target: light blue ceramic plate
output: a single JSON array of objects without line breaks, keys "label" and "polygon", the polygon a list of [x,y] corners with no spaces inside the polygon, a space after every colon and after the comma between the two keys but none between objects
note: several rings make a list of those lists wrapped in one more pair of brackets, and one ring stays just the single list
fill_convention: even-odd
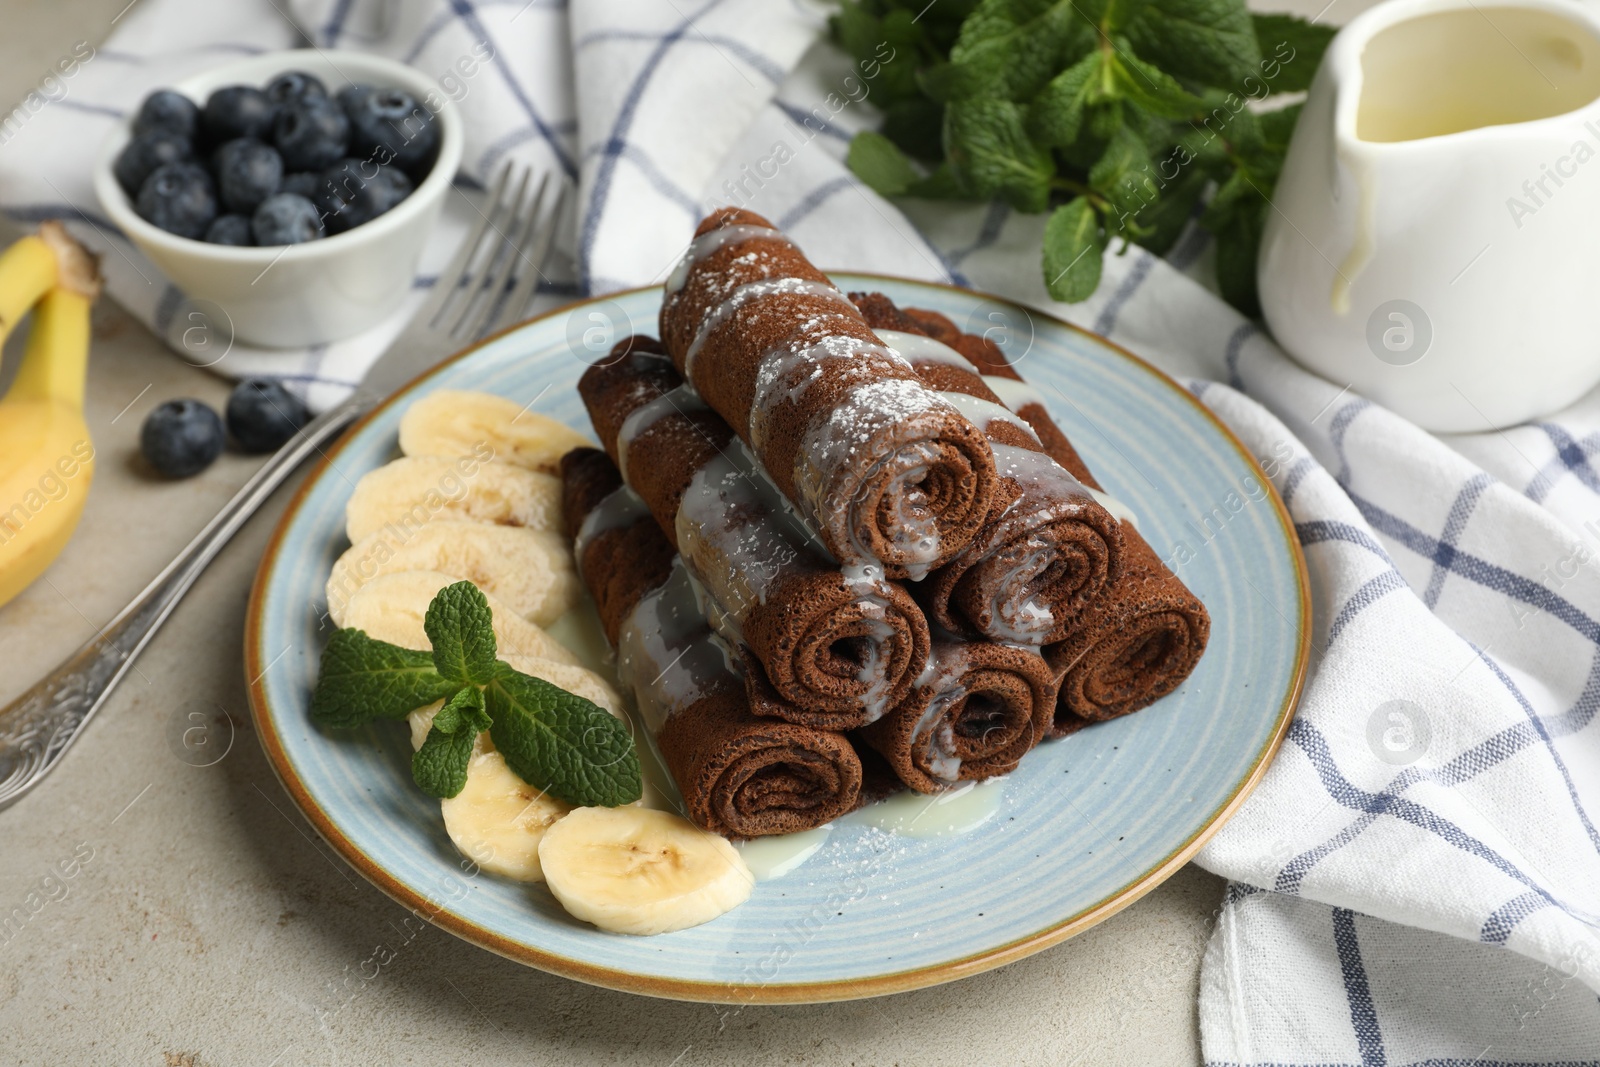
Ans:
[{"label": "light blue ceramic plate", "polygon": [[881,289],[902,305],[939,309],[970,330],[992,329],[1109,490],[1133,508],[1145,537],[1167,558],[1184,541],[1192,555],[1179,574],[1212,613],[1211,643],[1197,671],[1179,690],[1146,711],[1037,748],[1005,783],[999,811],[984,827],[963,836],[917,840],[864,827],[839,827],[815,856],[785,877],[759,883],[750,902],[702,927],[648,939],[606,934],[569,918],[542,887],[464,875],[434,803],[410,782],[407,731],[389,723],[356,737],[326,735],[309,724],[308,705],[326,632],[318,632],[325,577],[344,546],[343,508],[356,479],[395,456],[397,423],[408,400],[439,387],[491,391],[588,430],[575,384],[589,354],[630,331],[655,332],[659,289],[635,291],[568,308],[514,328],[434,370],[356,426],[308,478],[277,529],[252,592],[246,640],[246,673],[256,727],[275,770],[304,814],[357,870],[417,914],[478,945],[558,974],[637,993],[696,1000],[768,1003],[840,1000],[928,986],[994,967],[1059,942],[1130,904],[1180,867],[1242,802],[1275,752],[1299,695],[1307,658],[1310,610],[1304,566],[1288,516],[1254,461],[1232,435],[1176,383],[1130,354],[1067,324],[969,291],[876,276],[838,275],[841,289]]}]

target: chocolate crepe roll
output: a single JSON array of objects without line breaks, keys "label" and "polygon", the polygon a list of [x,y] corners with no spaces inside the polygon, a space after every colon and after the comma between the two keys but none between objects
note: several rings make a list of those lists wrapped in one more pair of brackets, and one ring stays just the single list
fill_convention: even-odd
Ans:
[{"label": "chocolate crepe roll", "polygon": [[[1125,546],[1123,575],[1066,639],[1045,649],[1046,658],[1062,677],[1053,736],[1062,736],[1086,725],[1140,710],[1176,689],[1198,664],[1209,638],[1210,622],[1206,608],[1162,562],[1129,516],[1122,524]],[[933,310],[905,309],[931,335],[945,339],[983,371],[985,382],[1034,428],[1047,451],[1067,470],[1097,493],[1102,488],[1047,410],[1042,397],[1025,383],[993,342],[977,335],[961,333],[948,319]]]},{"label": "chocolate crepe roll", "polygon": [[883,755],[903,783],[921,793],[935,793],[964,780],[981,780],[1011,772],[1027,752],[1048,734],[1056,707],[1056,678],[1038,650],[938,637],[929,666],[906,699],[885,717],[856,733],[860,739]]},{"label": "chocolate crepe roll", "polygon": [[907,363],[881,344],[850,301],[783,236],[759,215],[725,207],[704,219],[684,259],[669,279],[660,318],[661,337],[682,375],[748,446],[772,480],[845,568],[882,566],[888,577],[919,579],[965,550],[987,516],[996,480],[993,460],[981,431],[918,379]]},{"label": "chocolate crepe roll", "polygon": [[578,386],[599,437],[709,597],[708,613],[715,629],[754,660],[746,674],[753,710],[806,725],[843,730],[872,722],[903,698],[929,655],[929,627],[915,601],[900,585],[872,575],[845,575],[787,512],[777,493],[721,418],[704,407],[652,340],[630,337],[583,375]]},{"label": "chocolate crepe roll", "polygon": [[860,757],[844,735],[755,716],[726,651],[699,614],[688,574],[641,503],[623,485],[614,464],[599,450],[581,448],[567,454],[562,461],[565,512],[580,570],[595,600],[603,628],[618,653],[618,676],[634,695],[643,724],[651,733],[684,798],[687,817],[706,830],[741,838],[796,832],[822,825],[857,807],[862,780]]},{"label": "chocolate crepe roll", "polygon": [[1123,536],[1118,521],[1095,500],[1086,486],[1046,455],[1034,430],[1000,401],[973,364],[957,351],[927,334],[922,323],[901,311],[882,294],[851,293],[851,297],[883,341],[907,359],[925,383],[961,409],[989,438],[1001,481],[988,519],[965,553],[933,573],[917,590],[935,622],[956,634],[1018,644],[1041,645],[1065,639],[1088,606],[1122,573]]}]

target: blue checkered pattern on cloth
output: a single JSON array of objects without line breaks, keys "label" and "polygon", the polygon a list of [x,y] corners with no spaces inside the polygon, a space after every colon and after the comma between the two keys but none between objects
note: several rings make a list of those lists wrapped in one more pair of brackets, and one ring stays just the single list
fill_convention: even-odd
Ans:
[{"label": "blue checkered pattern on cloth", "polygon": [[[1437,437],[1290,362],[1269,338],[1214,296],[1208,239],[1193,227],[1164,259],[1136,249],[1108,256],[1101,290],[1080,306],[1051,303],[1038,272],[1041,220],[994,206],[886,202],[854,180],[841,162],[851,134],[874,123],[872,79],[824,43],[822,11],[798,0],[589,0],[569,11],[552,0],[297,0],[289,9],[316,45],[371,49],[442,75],[486,38],[498,57],[464,84],[469,145],[460,190],[425,266],[436,271],[470,215],[475,187],[510,155],[576,178],[581,194],[561,247],[572,264],[541,299],[660,282],[708,207],[742,202],[788,230],[821,266],[881,271],[972,286],[1036,305],[1116,340],[1184,379],[1260,459],[1288,505],[1310,564],[1315,605],[1313,670],[1288,740],[1257,791],[1197,860],[1232,881],[1203,968],[1199,1013],[1206,1060],[1221,1065],[1600,1064],[1600,562],[1600,396],[1591,395],[1551,420],[1503,432]],[[32,117],[0,154],[0,206],[22,221],[63,214],[103,248],[113,296],[161,333],[178,299],[96,214],[85,174],[107,122],[151,88],[240,51],[289,46],[297,34],[270,3],[141,0],[60,101]],[[380,331],[315,352],[229,354],[224,373],[274,370],[311,385],[322,404],[358,375],[388,337]]]}]

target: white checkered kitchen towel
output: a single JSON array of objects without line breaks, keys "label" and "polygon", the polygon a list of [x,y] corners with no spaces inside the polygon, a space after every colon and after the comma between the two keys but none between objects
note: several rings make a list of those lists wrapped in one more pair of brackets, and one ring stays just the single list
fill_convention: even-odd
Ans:
[{"label": "white checkered kitchen towel", "polygon": [[[151,88],[238,52],[291,46],[301,31],[317,45],[369,49],[417,64],[459,97],[470,127],[462,191],[424,266],[436,270],[465,221],[465,199],[502,158],[515,155],[580,181],[579,208],[563,240],[573,266],[542,300],[660,281],[705,209],[728,200],[743,201],[792,233],[818,263],[964,283],[1038,305],[1124,344],[1186,380],[1262,459],[1292,513],[1310,565],[1316,611],[1313,671],[1288,741],[1260,787],[1198,861],[1232,880],[1204,965],[1199,1013],[1207,1062],[1245,1065],[1600,1064],[1600,537],[1600,394],[1552,419],[1500,433],[1438,437],[1303,370],[1207,289],[1209,242],[1192,230],[1164,260],[1137,250],[1107,257],[1101,290],[1085,305],[1059,306],[1046,297],[1037,267],[1041,220],[994,207],[888,203],[857,183],[840,162],[850,134],[874,123],[870,81],[820,39],[823,11],[796,0],[588,0],[569,11],[555,0],[295,0],[292,27],[272,1],[139,0],[104,47],[60,84],[49,84],[0,150],[0,207],[23,221],[64,214],[107,253],[112,295],[161,333],[180,300],[96,213],[86,171],[107,124]],[[233,374],[269,370],[308,383],[322,404],[357,377],[387,337],[382,331],[323,349],[288,354],[234,351],[219,369]],[[493,60],[457,66],[487,41]]]}]

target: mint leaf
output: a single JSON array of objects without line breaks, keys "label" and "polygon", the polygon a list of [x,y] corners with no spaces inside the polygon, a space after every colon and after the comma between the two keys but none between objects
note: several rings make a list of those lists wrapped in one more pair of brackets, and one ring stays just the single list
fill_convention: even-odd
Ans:
[{"label": "mint leaf", "polygon": [[1089,298],[1099,284],[1106,238],[1101,228],[1100,218],[1087,198],[1081,196],[1054,210],[1045,228],[1043,248],[1043,270],[1047,288],[1053,298],[1066,302],[1077,302]]},{"label": "mint leaf", "polygon": [[887,106],[881,133],[909,155],[933,163],[941,162],[944,158],[942,140],[943,107],[935,101],[918,96],[914,99],[900,101]]},{"label": "mint leaf", "polygon": [[927,177],[921,179],[906,190],[906,196],[930,199],[972,199],[973,194],[960,177],[949,164],[941,162]]},{"label": "mint leaf", "polygon": [[1260,308],[1257,287],[1257,257],[1264,224],[1266,205],[1263,201],[1256,210],[1237,212],[1228,225],[1215,231],[1217,276],[1220,290],[1224,298],[1242,313],[1251,317],[1260,317]]},{"label": "mint leaf", "polygon": [[477,736],[467,731],[447,734],[436,727],[431,729],[422,746],[413,754],[412,771],[414,781],[425,794],[438,799],[447,799],[459,795],[466,783],[468,766]]},{"label": "mint leaf", "polygon": [[1240,0],[1155,0],[1126,25],[1125,34],[1137,54],[1178,78],[1231,89],[1243,94],[1249,91],[1242,85],[1246,76],[1260,77],[1261,52],[1249,12]]},{"label": "mint leaf", "polygon": [[1219,289],[1226,300],[1246,315],[1257,315],[1259,311],[1256,277],[1256,257],[1269,204],[1266,189],[1241,167],[1216,191],[1202,218],[1202,224],[1214,234],[1216,242],[1216,265]]},{"label": "mint leaf", "polygon": [[339,629],[332,636],[322,654],[318,681],[312,697],[311,716],[315,721],[331,727],[350,728],[374,719],[402,719],[414,710],[450,696],[460,687],[437,672],[432,655],[381,642],[356,629]]},{"label": "mint leaf", "polygon": [[963,23],[960,35],[949,51],[951,70],[943,76],[944,99],[962,99],[983,95],[1017,101],[1032,98],[1058,71],[1094,47],[1095,33],[1071,0],[984,0]]},{"label": "mint leaf", "polygon": [[1068,146],[1076,141],[1082,126],[1085,109],[1088,104],[1105,98],[1110,81],[1105,77],[1105,53],[1095,50],[1055,77],[1031,103],[1028,115],[1028,129],[1040,143],[1052,146]]},{"label": "mint leaf", "polygon": [[1050,183],[1056,168],[1048,150],[1033,145],[1024,128],[1024,108],[1010,101],[988,98],[955,101],[947,106],[945,114],[945,142],[950,162],[958,177],[980,198],[1000,198],[1024,213],[1038,213],[1047,208]]},{"label": "mint leaf", "polygon": [[1252,20],[1261,55],[1260,76],[1272,93],[1301,91],[1309,88],[1322,56],[1336,31],[1333,27],[1314,24],[1292,14],[1253,14]]},{"label": "mint leaf", "polygon": [[1157,203],[1138,212],[1135,219],[1142,232],[1136,239],[1138,244],[1157,255],[1165,255],[1181,235],[1188,222],[1195,214],[1195,209],[1210,180],[1204,172],[1192,167],[1173,182],[1169,182]]},{"label": "mint leaf", "polygon": [[1124,220],[1156,202],[1160,194],[1152,175],[1152,163],[1144,139],[1125,124],[1112,136],[1103,154],[1090,170],[1089,181],[1091,188],[1100,193],[1115,207]]},{"label": "mint leaf", "polygon": [[882,134],[871,131],[862,131],[853,138],[848,149],[847,164],[851,171],[873,190],[884,196],[900,196],[920,178],[916,170],[900,148]]},{"label": "mint leaf", "polygon": [[486,709],[486,702],[481,690],[475,686],[469,685],[463,687],[448,700],[435,715],[431,722],[431,729],[446,733],[469,732],[473,737],[490,727],[491,721]]},{"label": "mint leaf", "polygon": [[496,647],[491,610],[483,593],[469,581],[461,581],[441,589],[430,604],[425,617],[425,629],[433,648],[432,658],[439,675],[457,683],[487,684],[494,676],[497,668]]},{"label": "mint leaf", "polygon": [[1124,48],[1109,56],[1108,65],[1117,93],[1149,113],[1173,120],[1191,117],[1203,108],[1203,101],[1197,96],[1185,90],[1177,80],[1155,66],[1136,57]]},{"label": "mint leaf", "polygon": [[638,756],[626,726],[593,703],[539,679],[525,676],[502,664],[502,669],[484,691],[492,721],[491,736],[512,770],[525,781],[574,806],[617,806],[634,802],[643,794]]}]

